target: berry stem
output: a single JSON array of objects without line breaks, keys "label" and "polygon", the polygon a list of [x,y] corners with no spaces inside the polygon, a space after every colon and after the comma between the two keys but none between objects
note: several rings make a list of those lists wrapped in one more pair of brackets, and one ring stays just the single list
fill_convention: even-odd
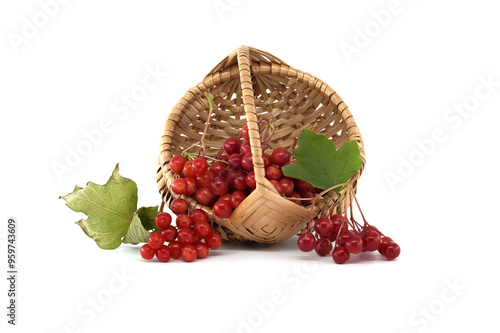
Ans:
[{"label": "berry stem", "polygon": [[200,140],[201,141],[202,155],[201,154],[202,158],[205,154],[205,147],[204,140],[210,121],[212,113],[212,112],[214,108],[212,101],[208,93],[209,92],[205,92],[205,95],[208,101],[209,107],[209,112],[205,126],[204,131]]},{"label": "berry stem", "polygon": [[329,211],[328,214],[329,215],[331,216],[338,205],[339,203],[339,201],[335,202],[335,203]]},{"label": "berry stem", "polygon": [[[316,200],[321,199],[324,194],[334,189],[334,188],[341,187],[345,185],[351,186],[350,185],[349,183],[343,183],[331,187],[321,192],[312,198],[311,211],[309,220],[307,225],[307,229],[309,232],[310,228],[310,224],[313,219]],[[347,216],[345,216],[346,221],[347,220]]]},{"label": "berry stem", "polygon": [[[341,186],[347,185],[348,188],[350,185],[351,184],[347,182],[345,183],[344,183],[336,185],[324,190],[316,195],[315,198],[319,199],[320,198],[325,194],[334,189],[338,187],[343,187]],[[342,191],[342,188],[341,189]],[[340,193],[340,190],[339,191]]]},{"label": "berry stem", "polygon": [[207,159],[213,160],[215,162],[221,162],[226,164],[229,162],[222,160],[221,160],[216,157],[215,158],[207,155],[205,155],[204,158]]},{"label": "berry stem", "polygon": [[187,151],[196,146],[201,145],[201,156],[199,152],[198,156],[204,157],[205,155],[205,147],[204,140],[211,118],[212,112],[214,108],[212,101],[208,93],[209,92],[205,92],[205,95],[208,101],[209,107],[209,112],[202,135],[200,140],[182,151],[181,155],[185,155]]},{"label": "berry stem", "polygon": [[353,196],[355,200],[362,217],[365,225],[369,225],[365,218],[360,206],[353,189],[351,187],[351,191]]},{"label": "berry stem", "polygon": [[360,233],[362,228],[360,224],[354,219],[353,208],[351,204],[350,207],[350,213],[351,217],[350,219],[352,223],[353,229],[354,230],[355,230],[359,233]]}]

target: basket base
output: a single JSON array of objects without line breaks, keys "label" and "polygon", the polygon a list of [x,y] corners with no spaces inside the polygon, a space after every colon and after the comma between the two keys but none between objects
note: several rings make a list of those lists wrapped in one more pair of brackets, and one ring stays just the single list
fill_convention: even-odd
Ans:
[{"label": "basket base", "polygon": [[282,197],[262,185],[249,195],[233,212],[229,219],[218,219],[217,223],[234,233],[240,236],[242,240],[247,240],[269,244],[274,244],[282,242],[300,232],[304,227],[307,222],[310,215],[310,211]]}]

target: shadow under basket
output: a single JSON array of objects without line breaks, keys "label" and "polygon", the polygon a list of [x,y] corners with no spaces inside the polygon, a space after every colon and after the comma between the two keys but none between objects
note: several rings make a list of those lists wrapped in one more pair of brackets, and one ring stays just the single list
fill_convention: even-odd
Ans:
[{"label": "shadow under basket", "polygon": [[[281,242],[306,230],[312,207],[300,206],[279,195],[272,184],[266,179],[258,123],[259,119],[271,119],[275,130],[270,143],[272,147],[291,148],[302,129],[306,128],[325,135],[333,140],[337,148],[344,142],[355,140],[360,148],[363,167],[349,181],[354,189],[366,162],[362,137],[349,109],[337,93],[323,81],[309,74],[293,68],[271,54],[251,47],[241,46],[220,62],[200,83],[188,90],[171,111],[165,124],[160,144],[159,166],[157,170],[158,189],[165,204],[172,198],[183,197],[189,204],[189,211],[200,208],[207,212],[209,220],[225,240],[252,241],[271,244]],[[248,124],[256,184],[256,189],[234,210],[229,218],[217,218],[210,207],[199,204],[193,197],[181,196],[171,193],[170,186],[175,174],[168,168],[170,159],[200,140],[209,114],[209,106],[204,92],[210,94],[214,107],[204,141],[206,154],[217,154],[228,137],[238,137],[244,124]],[[315,203],[314,216],[326,216],[337,202],[337,209],[343,206],[345,200],[351,201],[349,194],[339,196],[332,190]]]}]

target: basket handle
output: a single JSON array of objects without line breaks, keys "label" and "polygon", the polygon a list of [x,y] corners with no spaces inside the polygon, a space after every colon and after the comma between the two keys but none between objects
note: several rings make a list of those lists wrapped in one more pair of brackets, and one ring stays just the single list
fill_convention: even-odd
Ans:
[{"label": "basket handle", "polygon": [[248,46],[240,46],[236,51],[242,92],[242,96],[247,123],[253,163],[256,183],[256,187],[263,186],[274,192],[276,191],[274,187],[265,177],[265,173],[264,162],[262,156],[261,140],[260,137],[257,114],[255,106],[254,93],[251,74],[251,66],[250,51]]}]

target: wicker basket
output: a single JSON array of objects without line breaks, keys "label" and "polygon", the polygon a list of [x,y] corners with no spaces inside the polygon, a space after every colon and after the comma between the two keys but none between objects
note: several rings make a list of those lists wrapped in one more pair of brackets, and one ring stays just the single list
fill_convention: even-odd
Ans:
[{"label": "wicker basket", "polygon": [[[343,142],[356,140],[360,148],[363,167],[350,181],[354,188],[365,164],[365,157],[362,137],[347,106],[335,91],[316,77],[293,68],[269,53],[242,45],[218,64],[200,83],[188,90],[171,111],[166,122],[160,144],[159,166],[157,172],[158,188],[165,204],[172,197],[179,197],[169,191],[174,174],[169,168],[169,162],[172,157],[200,140],[208,117],[209,107],[204,93],[209,92],[215,106],[204,141],[207,155],[218,152],[226,138],[239,135],[241,128],[248,123],[256,183],[256,189],[235,209],[230,217],[224,219],[216,217],[210,207],[200,205],[194,198],[182,196],[189,202],[189,210],[200,208],[206,211],[215,228],[225,240],[247,240],[270,244],[281,242],[304,230],[311,212],[310,208],[297,205],[279,195],[270,182],[266,180],[257,120],[261,117],[274,118],[275,131],[270,144],[274,147],[291,147],[303,128],[307,128],[330,137],[338,148]],[[316,204],[314,214],[320,215],[330,210],[337,201],[352,200],[344,195],[338,198],[335,191],[330,191]]]}]

